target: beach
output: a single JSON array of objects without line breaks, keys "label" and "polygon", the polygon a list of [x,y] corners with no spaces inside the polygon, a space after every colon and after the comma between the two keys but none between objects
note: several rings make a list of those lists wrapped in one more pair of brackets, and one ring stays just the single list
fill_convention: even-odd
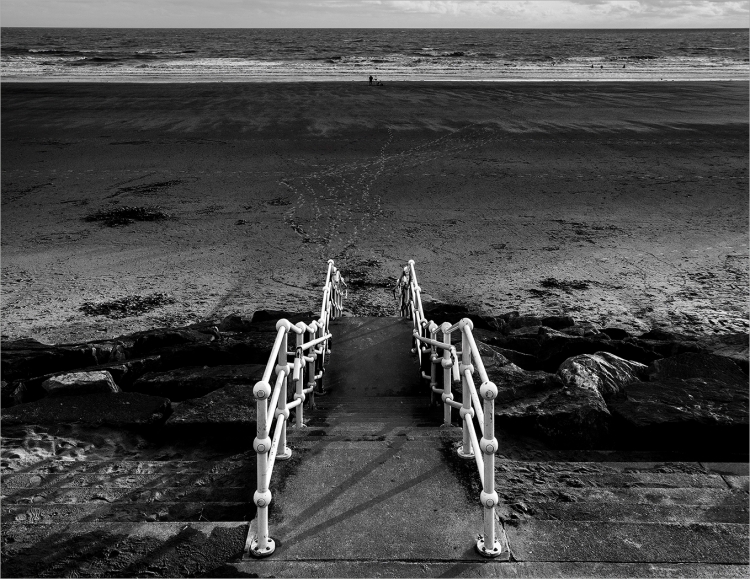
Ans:
[{"label": "beach", "polygon": [[[185,324],[258,309],[309,310],[317,303],[328,259],[334,259],[350,283],[350,313],[396,315],[390,288],[407,260],[414,258],[422,289],[428,298],[466,305],[479,313],[564,313],[605,326],[643,331],[653,328],[699,333],[747,331],[748,249],[748,87],[746,82],[564,83],[401,82],[372,87],[365,83],[4,83],[2,105],[2,302],[4,338],[32,337],[49,343],[102,339],[156,326]],[[140,315],[117,318],[84,314],[81,306],[154,293],[169,294],[174,301]],[[169,218],[110,226],[85,217],[125,206],[156,207]]]}]

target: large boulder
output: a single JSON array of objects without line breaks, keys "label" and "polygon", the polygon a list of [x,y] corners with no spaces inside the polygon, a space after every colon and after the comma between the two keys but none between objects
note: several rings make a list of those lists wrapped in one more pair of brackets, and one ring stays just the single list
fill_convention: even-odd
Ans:
[{"label": "large boulder", "polygon": [[746,374],[749,372],[750,350],[750,336],[746,333],[734,333],[732,334],[725,334],[701,339],[700,343],[707,353],[710,353],[730,359],[738,365]]},{"label": "large boulder", "polygon": [[181,345],[190,344],[200,344],[212,342],[216,339],[213,335],[195,330],[184,328],[158,328],[136,333],[131,336],[134,340],[133,350],[136,355],[145,355],[154,351]]},{"label": "large boulder", "polygon": [[465,306],[434,301],[423,300],[423,309],[426,319],[433,321],[439,325],[445,322],[452,324],[456,323],[465,317],[473,321],[474,328],[495,331],[502,331],[504,328],[504,322],[495,317],[477,314],[470,311]]},{"label": "large boulder", "polygon": [[258,364],[246,364],[209,367],[193,366],[181,368],[165,372],[150,372],[143,375],[125,390],[167,397],[174,401],[182,401],[187,399],[200,397],[231,384],[240,384],[249,385],[251,389],[257,381],[261,379],[266,365]]},{"label": "large boulder", "polygon": [[551,328],[556,329],[560,329],[570,327],[575,325],[575,321],[572,317],[565,315],[556,315],[542,318],[541,325]]},{"label": "large boulder", "polygon": [[75,395],[93,393],[116,393],[120,392],[120,388],[116,385],[110,373],[106,371],[92,371],[88,372],[83,372],[69,373],[55,376],[44,381],[41,386],[45,391],[51,395]]},{"label": "large boulder", "polygon": [[611,340],[606,334],[602,333],[589,337],[573,336],[557,332],[545,332],[541,337],[541,350],[539,362],[541,369],[550,372],[556,372],[560,365],[568,358],[585,354],[594,354],[598,352],[607,352],[627,360],[631,360],[643,364],[648,364],[661,356],[655,352],[628,341]]},{"label": "large boulder", "polygon": [[747,385],[747,377],[731,359],[713,354],[697,353],[684,353],[672,357],[656,360],[649,366],[649,379],[653,381],[668,380],[699,380],[707,382],[716,381],[736,386]]},{"label": "large boulder", "polygon": [[151,353],[160,357],[162,369],[167,370],[188,366],[210,366],[248,364],[266,364],[276,337],[275,332],[248,332],[243,334],[238,334],[233,337],[226,337],[220,341],[183,344],[162,348]]},{"label": "large boulder", "polygon": [[624,359],[607,352],[596,352],[598,353],[581,355],[566,359],[559,368],[557,374],[564,385],[569,386],[595,390],[605,398],[620,393],[626,385],[640,379],[646,379],[648,374],[648,366]]},{"label": "large boulder", "polygon": [[55,425],[74,423],[84,426],[99,426],[126,427],[155,425],[163,421],[171,411],[170,401],[165,398],[149,396],[138,393],[100,393],[70,396],[51,397],[2,409],[2,425]]},{"label": "large boulder", "polygon": [[[133,382],[141,375],[148,371],[155,371],[161,368],[161,361],[159,355],[125,360],[121,362],[96,366],[88,368],[87,372],[105,371],[110,374],[115,384],[122,389]],[[49,374],[16,380],[8,385],[3,391],[2,405],[7,407],[20,403],[31,402],[47,396],[47,392],[43,387],[44,382],[64,373],[62,372],[54,372]]]},{"label": "large boulder", "polygon": [[295,324],[301,321],[309,323],[318,317],[319,314],[311,311],[301,312],[293,312],[281,310],[258,310],[253,313],[250,323],[257,325],[263,322],[273,325],[280,319],[286,319]]},{"label": "large boulder", "polygon": [[90,345],[59,346],[47,345],[33,339],[22,339],[18,340],[3,341],[0,351],[1,369],[4,380],[8,382],[24,378],[94,366],[98,363],[95,348]]},{"label": "large boulder", "polygon": [[588,448],[602,445],[606,439],[610,415],[603,399],[597,391],[576,387],[564,387],[557,375],[540,371],[527,372],[512,363],[498,368],[488,369],[488,376],[498,387],[498,397],[495,404],[495,414],[500,427],[530,430],[547,438],[552,444],[563,447]]},{"label": "large boulder", "polygon": [[657,446],[686,451],[735,452],[747,456],[749,431],[747,378],[731,360],[710,354],[684,353],[674,357],[657,361],[650,368],[650,381],[635,381],[625,387],[625,399],[613,398],[608,403],[622,445],[650,448]]},{"label": "large boulder", "polygon": [[242,332],[251,331],[253,328],[252,319],[237,313],[235,313],[227,316],[222,320],[218,326],[218,328],[221,332],[225,332],[229,331],[234,332]]},{"label": "large boulder", "polygon": [[202,397],[196,398],[175,404],[173,413],[164,426],[176,434],[182,434],[193,433],[199,435],[209,432],[213,434],[241,434],[247,437],[248,441],[252,442],[256,426],[257,403],[253,395],[253,384],[232,384],[214,391]]}]

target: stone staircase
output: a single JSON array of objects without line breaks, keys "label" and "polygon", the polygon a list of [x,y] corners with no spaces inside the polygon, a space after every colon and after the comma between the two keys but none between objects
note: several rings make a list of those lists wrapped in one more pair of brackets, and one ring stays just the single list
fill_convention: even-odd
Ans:
[{"label": "stone staircase", "polygon": [[498,526],[508,547],[508,561],[482,559],[473,548],[482,527],[479,480],[474,462],[461,460],[455,453],[461,429],[441,427],[442,408],[429,405],[426,384],[420,380],[416,362],[410,355],[409,324],[395,318],[345,318],[334,323],[333,355],[324,381],[329,395],[315,398],[315,408],[305,409],[306,429],[289,429],[292,459],[277,462],[271,485],[270,529],[278,550],[268,560],[241,559],[254,514],[255,454],[249,450],[252,440],[215,442],[131,439],[104,452],[102,441],[115,441],[120,434],[101,431],[48,431],[49,439],[59,447],[49,457],[4,474],[2,480],[3,576],[276,576],[468,576],[527,577],[550,576],[607,577],[640,576],[747,577],[748,569],[748,464],[630,460],[621,452],[616,459],[571,460],[565,453],[550,451],[553,460],[528,460],[503,434],[495,472],[500,500]]}]

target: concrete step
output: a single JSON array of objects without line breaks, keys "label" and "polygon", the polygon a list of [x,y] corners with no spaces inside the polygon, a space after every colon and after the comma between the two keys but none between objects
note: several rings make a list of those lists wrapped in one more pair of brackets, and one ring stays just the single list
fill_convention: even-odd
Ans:
[{"label": "concrete step", "polygon": [[29,488],[42,489],[57,488],[61,489],[72,488],[150,488],[192,486],[237,486],[253,479],[254,471],[243,465],[237,472],[217,474],[195,472],[191,473],[146,474],[84,473],[73,473],[62,475],[42,475],[38,474],[9,476],[3,479],[2,490],[3,494],[19,489]]},{"label": "concrete step", "polygon": [[378,576],[385,577],[485,577],[512,578],[567,577],[619,579],[623,577],[692,577],[704,579],[723,578],[747,578],[747,569],[745,565],[661,563],[562,562],[504,562],[482,561],[400,561],[375,559],[364,561],[276,561],[272,558],[260,561],[246,561],[228,564],[215,570],[216,577],[312,577],[316,578],[337,577],[353,578]]},{"label": "concrete step", "polygon": [[238,560],[244,547],[248,526],[245,521],[223,522],[166,522],[132,523],[99,521],[64,524],[3,524],[3,577],[120,576],[192,576],[208,571],[207,576],[216,576],[211,570],[224,566],[227,561]]},{"label": "concrete step", "polygon": [[525,508],[517,504],[510,510],[522,516],[528,512],[528,516],[535,520],[544,520],[618,522],[653,522],[658,521],[666,523],[725,523],[748,524],[750,513],[746,504],[724,505],[720,504],[711,506],[699,505],[666,505],[600,502],[573,503],[559,502],[524,503]]},{"label": "concrete step", "polygon": [[34,488],[17,489],[13,493],[2,496],[2,504],[7,505],[11,504],[26,505],[59,504],[78,504],[85,503],[104,504],[118,502],[215,502],[219,503],[232,502],[245,502],[251,500],[255,488],[249,481],[248,486],[237,487],[195,487],[188,485],[175,487],[137,488],[120,487],[40,489]]},{"label": "concrete step", "polygon": [[3,521],[28,524],[59,524],[77,521],[82,522],[104,521],[109,522],[167,522],[171,521],[200,522],[235,521],[239,520],[250,521],[255,516],[256,508],[253,501],[243,502],[140,502],[93,504],[67,504],[3,505],[1,510]]}]

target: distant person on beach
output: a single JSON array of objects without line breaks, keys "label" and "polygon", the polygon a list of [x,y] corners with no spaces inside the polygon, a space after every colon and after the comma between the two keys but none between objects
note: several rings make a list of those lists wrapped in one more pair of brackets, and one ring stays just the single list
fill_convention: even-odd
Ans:
[{"label": "distant person on beach", "polygon": [[369,85],[372,85],[373,83],[373,76],[369,76]]},{"label": "distant person on beach", "polygon": [[399,300],[400,315],[403,317],[409,317],[409,305],[411,302],[410,288],[411,278],[409,267],[405,266],[400,276],[397,280],[396,285],[393,290],[394,298]]}]

